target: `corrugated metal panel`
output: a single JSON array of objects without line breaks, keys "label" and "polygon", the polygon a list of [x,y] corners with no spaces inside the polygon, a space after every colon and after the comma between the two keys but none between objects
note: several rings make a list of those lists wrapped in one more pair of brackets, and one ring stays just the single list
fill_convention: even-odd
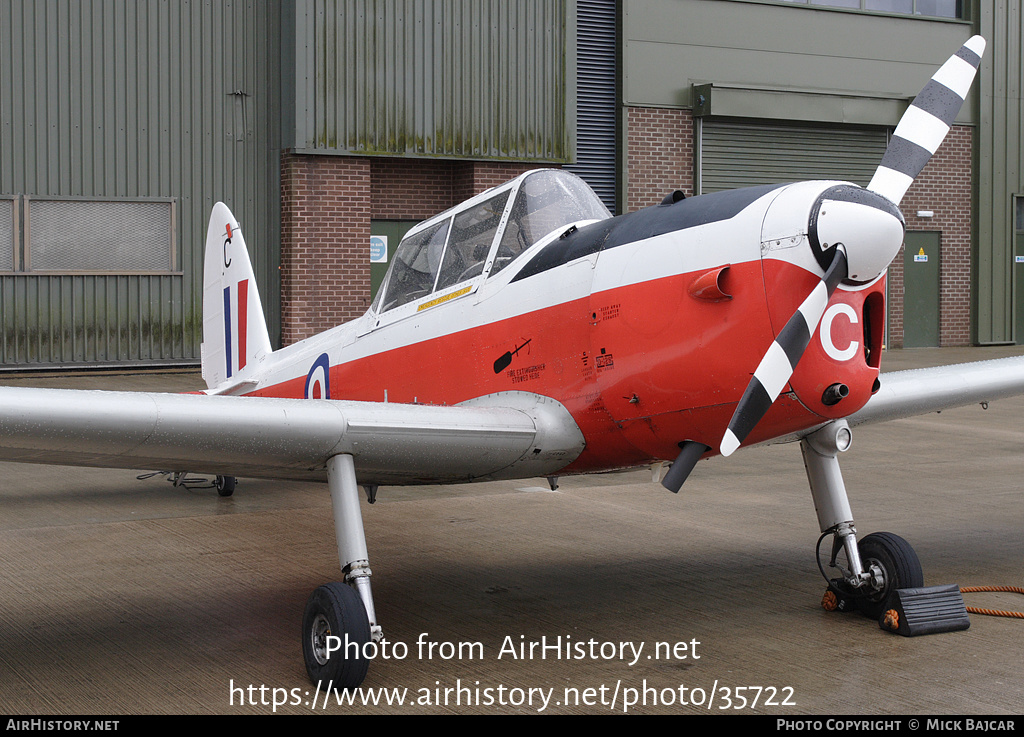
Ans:
[{"label": "corrugated metal panel", "polygon": [[[979,3],[980,31],[989,43],[979,74],[981,124],[978,129],[978,255],[974,268],[975,282],[973,292],[976,305],[976,340],[981,343],[1024,342],[1024,334],[1015,329],[1014,304],[1014,270],[1024,266],[1015,264],[1013,244],[1013,195],[1024,193],[1024,14],[1020,2],[1004,3]],[[1016,316],[1017,326],[1024,325],[1024,317]]]},{"label": "corrugated metal panel", "polygon": [[305,153],[412,154],[435,156],[554,161],[567,160],[565,108],[565,0],[295,0],[295,121],[293,148]]},{"label": "corrugated metal panel", "polygon": [[[785,2],[739,2],[732,0],[623,0],[623,99],[626,106],[690,107],[692,84],[706,82],[741,85],[754,89],[790,91],[828,91],[835,94],[876,95],[912,99],[926,79],[972,34],[969,24],[919,16],[839,12],[816,8],[800,8]],[[859,119],[840,119],[832,116],[818,119],[824,122],[866,123]],[[962,124],[976,122],[969,111],[962,110],[957,121]],[[975,7],[990,3],[974,2]]]},{"label": "corrugated metal panel", "polygon": [[705,193],[741,187],[816,179],[831,179],[851,181],[864,186],[869,182],[886,149],[889,134],[885,129],[825,128],[768,125],[705,119],[701,125],[700,156],[700,175],[701,191]]},{"label": "corrugated metal panel", "polygon": [[617,0],[577,0],[576,81],[577,90],[576,113],[576,160],[565,168],[577,174],[591,186],[611,212],[617,213],[617,43]]},{"label": "corrugated metal panel", "polygon": [[[166,198],[176,202],[175,274],[157,277],[75,276],[55,278],[24,275],[0,279],[5,327],[16,324],[15,335],[4,338],[2,364],[136,361],[163,362],[198,361],[201,338],[202,252],[209,209],[216,200],[228,201],[246,228],[247,241],[258,249],[254,256],[260,289],[268,304],[275,305],[279,294],[276,263],[279,163],[276,150],[279,112],[279,5],[257,2],[76,0],[3,0],[0,9],[0,194],[45,198],[133,199]],[[75,336],[94,336],[85,349]]]},{"label": "corrugated metal panel", "polygon": [[17,201],[13,198],[1,197],[0,202],[0,271],[12,271],[15,267],[15,245],[17,241],[17,236],[15,214]]},{"label": "corrugated metal panel", "polygon": [[185,353],[184,339],[188,333],[201,327],[201,312],[187,318],[192,323],[180,328],[184,318],[178,296],[181,292],[183,276],[179,275],[90,276],[68,275],[6,275],[0,277],[0,306],[3,331],[0,352],[5,366],[104,364],[181,356]]}]

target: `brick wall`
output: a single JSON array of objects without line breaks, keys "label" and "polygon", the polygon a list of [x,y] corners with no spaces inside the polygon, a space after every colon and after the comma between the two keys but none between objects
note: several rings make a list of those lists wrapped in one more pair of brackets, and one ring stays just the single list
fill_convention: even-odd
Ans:
[{"label": "brick wall", "polygon": [[371,218],[386,220],[422,220],[454,206],[478,193],[514,178],[522,173],[539,166],[524,163],[388,158],[371,158]]},{"label": "brick wall", "polygon": [[667,194],[679,188],[688,196],[693,196],[694,154],[694,130],[692,114],[689,110],[632,107],[627,109],[627,171],[626,194],[627,211],[632,211],[660,203]]},{"label": "brick wall", "polygon": [[[909,230],[941,231],[940,276],[940,346],[966,345],[970,344],[972,195],[972,128],[957,126],[952,129],[943,144],[910,189],[901,204]],[[671,191],[681,188],[689,197],[693,192],[694,154],[694,126],[691,112],[687,110],[651,108],[627,108],[627,169],[626,198],[628,211],[657,204]],[[903,346],[903,255],[901,250],[889,272],[889,347]],[[923,219],[916,216],[918,210],[934,210],[934,218]]]},{"label": "brick wall", "polygon": [[[955,126],[911,187],[900,204],[909,230],[940,231],[940,346],[961,346],[971,344],[972,181],[973,130],[969,127]],[[903,346],[903,305],[904,281],[903,254],[901,250],[890,269],[889,278],[890,299],[889,304],[890,320],[889,345],[896,348]],[[916,213],[922,210],[934,211],[934,218],[918,218]]]},{"label": "brick wall", "polygon": [[369,305],[371,289],[368,251],[371,219],[422,220],[449,208],[479,192],[513,178],[536,165],[518,163],[301,155],[285,152],[281,160],[281,252],[282,344],[288,345],[364,314]]},{"label": "brick wall", "polygon": [[456,173],[453,183],[453,205],[481,192],[510,180],[530,169],[550,167],[550,165],[529,164],[512,162],[493,162],[471,161],[469,162],[456,162]]},{"label": "brick wall", "polygon": [[371,218],[385,220],[423,220],[446,209],[452,205],[452,161],[390,158],[370,158],[371,186]]},{"label": "brick wall", "polygon": [[282,344],[287,345],[356,317],[368,308],[370,289],[368,249],[370,233],[370,166],[368,158],[296,155],[284,153],[281,166],[281,296]]}]

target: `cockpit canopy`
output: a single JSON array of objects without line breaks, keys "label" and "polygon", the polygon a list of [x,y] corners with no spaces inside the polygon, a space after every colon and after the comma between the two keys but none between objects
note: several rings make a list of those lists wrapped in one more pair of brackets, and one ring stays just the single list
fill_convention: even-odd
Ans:
[{"label": "cockpit canopy", "polygon": [[384,312],[453,286],[485,275],[489,278],[499,273],[530,247],[554,231],[574,223],[604,219],[612,215],[585,182],[571,173],[559,170],[535,170],[475,197],[414,227],[400,243],[376,303],[379,312]]}]

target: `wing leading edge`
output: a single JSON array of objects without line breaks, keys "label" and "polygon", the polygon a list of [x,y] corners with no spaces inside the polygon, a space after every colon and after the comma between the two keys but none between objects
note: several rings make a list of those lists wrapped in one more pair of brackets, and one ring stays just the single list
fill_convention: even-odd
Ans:
[{"label": "wing leading edge", "polygon": [[359,483],[388,484],[446,483],[549,475],[571,463],[584,449],[584,438],[566,409],[554,400],[522,392],[508,392],[475,399],[471,406],[437,406],[326,400],[308,400],[51,389],[0,388],[0,460],[77,466],[188,471],[200,473],[272,478],[327,479],[327,460],[341,454],[352,455]]},{"label": "wing leading edge", "polygon": [[[880,387],[863,408],[841,420],[851,427],[908,418],[975,404],[982,404],[1024,394],[1024,356],[1005,358],[883,373],[880,377]],[[767,444],[796,442],[831,423],[826,422],[802,431],[775,438]]]},{"label": "wing leading edge", "polygon": [[850,426],[905,418],[973,404],[988,402],[1024,394],[1024,355],[969,363],[885,373],[880,376],[880,388],[862,409],[846,418]]}]

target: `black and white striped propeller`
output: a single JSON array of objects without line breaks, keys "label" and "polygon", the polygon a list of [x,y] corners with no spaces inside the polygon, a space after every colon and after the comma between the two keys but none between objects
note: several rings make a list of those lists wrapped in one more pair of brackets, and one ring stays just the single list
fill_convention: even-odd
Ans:
[{"label": "black and white striped propeller", "polygon": [[904,236],[904,221],[898,207],[905,193],[943,141],[957,115],[970,88],[985,49],[985,39],[975,35],[943,65],[921,91],[901,119],[880,164],[866,190],[846,184],[827,189],[812,207],[807,237],[824,274],[821,281],[810,293],[774,340],[758,366],[733,415],[720,446],[721,455],[728,456],[737,449],[769,409],[789,381],[827,307],[829,299],[841,281],[867,282],[883,273],[899,251]]}]

